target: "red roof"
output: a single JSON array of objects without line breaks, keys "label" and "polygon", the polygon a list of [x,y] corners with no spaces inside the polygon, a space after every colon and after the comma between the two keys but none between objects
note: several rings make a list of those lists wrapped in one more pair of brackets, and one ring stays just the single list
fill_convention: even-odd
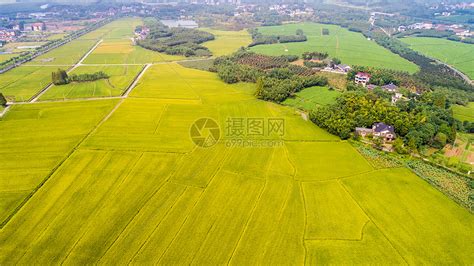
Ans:
[{"label": "red roof", "polygon": [[369,78],[371,77],[371,75],[367,73],[363,72],[358,72],[356,76],[358,77]]}]

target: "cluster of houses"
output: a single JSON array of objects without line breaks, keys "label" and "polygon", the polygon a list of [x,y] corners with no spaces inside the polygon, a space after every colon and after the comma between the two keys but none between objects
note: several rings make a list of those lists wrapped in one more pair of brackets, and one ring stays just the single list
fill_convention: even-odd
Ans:
[{"label": "cluster of houses", "polygon": [[402,26],[404,25],[398,27],[398,31],[401,32],[408,30],[427,30],[446,31],[450,31],[461,37],[470,37],[474,35],[474,33],[467,29],[462,25],[454,24],[450,25],[444,24],[434,24],[430,22],[419,22],[421,23],[417,23],[406,26]]},{"label": "cluster of houses", "polygon": [[149,34],[150,30],[149,28],[145,26],[141,26],[135,30],[135,35],[134,40],[133,38],[134,43],[138,40],[144,40],[147,36]]},{"label": "cluster of houses", "polygon": [[344,74],[346,74],[353,69],[348,65],[344,64],[336,64],[334,65],[330,65],[321,70],[327,72],[330,72]]},{"label": "cluster of houses", "polygon": [[[20,33],[17,31],[12,29],[2,28],[0,26],[0,43],[6,42],[10,42],[15,40]],[[0,45],[1,47],[1,43]]]},{"label": "cluster of houses", "polygon": [[37,23],[30,23],[22,25],[18,24],[13,25],[11,28],[8,28],[0,27],[0,42],[12,42],[14,41],[21,36],[22,32],[37,32],[46,30],[46,26],[44,22],[39,22]]},{"label": "cluster of houses", "polygon": [[403,99],[403,95],[399,92],[399,87],[396,85],[392,83],[387,84],[382,86],[378,86],[370,83],[371,74],[363,72],[359,72],[355,75],[354,82],[357,84],[361,85],[371,91],[378,87],[380,87],[382,90],[387,92],[393,94],[391,100],[392,104],[394,104],[399,101]]},{"label": "cluster of houses", "polygon": [[291,17],[306,16],[310,16],[314,14],[314,9],[310,7],[305,7],[293,6],[285,4],[276,4],[269,7],[269,10],[277,12],[280,15],[287,15]]}]

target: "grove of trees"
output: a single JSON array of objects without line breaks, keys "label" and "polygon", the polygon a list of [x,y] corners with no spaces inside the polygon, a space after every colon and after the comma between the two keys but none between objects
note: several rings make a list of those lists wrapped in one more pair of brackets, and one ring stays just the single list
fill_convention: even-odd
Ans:
[{"label": "grove of trees", "polygon": [[76,74],[68,75],[66,71],[61,69],[56,70],[58,71],[52,72],[52,83],[55,85],[63,85],[67,84],[71,82],[87,82],[94,81],[102,79],[108,79],[109,75],[102,71],[92,73]]},{"label": "grove of trees", "polygon": [[208,48],[201,45],[201,43],[215,39],[214,35],[210,33],[194,29],[180,28],[171,28],[154,19],[155,20],[146,20],[146,25],[150,30],[150,32],[144,40],[137,41],[137,44],[147,49],[172,55],[182,55],[187,57],[194,56],[208,56],[212,55]]}]

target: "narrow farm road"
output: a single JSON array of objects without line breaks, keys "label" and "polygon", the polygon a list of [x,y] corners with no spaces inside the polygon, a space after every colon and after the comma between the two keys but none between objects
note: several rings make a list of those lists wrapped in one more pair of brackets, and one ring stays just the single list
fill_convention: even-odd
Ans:
[{"label": "narrow farm road", "polygon": [[[79,60],[76,64],[67,70],[68,74],[69,73],[79,66],[81,66],[83,61],[104,41],[101,39]],[[53,85],[53,83],[50,83],[49,85],[44,88],[34,96],[33,96],[29,102],[35,102],[50,89]]]}]

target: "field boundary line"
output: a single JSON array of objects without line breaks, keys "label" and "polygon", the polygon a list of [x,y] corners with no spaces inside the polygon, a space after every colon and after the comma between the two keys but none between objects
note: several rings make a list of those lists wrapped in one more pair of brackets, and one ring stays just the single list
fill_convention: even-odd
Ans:
[{"label": "field boundary line", "polygon": [[[135,258],[141,253],[143,249],[150,240],[156,231],[160,226],[164,220],[168,217],[170,213],[189,189],[188,187],[184,187],[183,191],[180,194],[173,203],[162,218],[156,225],[153,229],[147,236],[145,240],[141,243],[137,250],[130,259],[126,265],[130,265]],[[153,193],[151,197],[147,200],[136,214],[129,222],[119,235],[114,241],[113,243],[101,257],[97,262],[99,262],[106,254],[109,249],[115,244],[118,239],[127,228],[130,224],[140,212],[159,191],[167,184],[174,184],[178,186],[182,186],[181,184],[177,184],[165,181],[161,187]]]},{"label": "field boundary line", "polygon": [[[120,175],[117,179],[121,182],[112,186],[107,190],[101,198],[99,203],[96,208],[94,208],[90,215],[92,217],[96,216],[96,215],[101,213],[107,205],[107,202],[114,198],[114,192],[119,191],[123,184],[129,177],[131,173],[141,160],[144,153],[140,153],[138,157],[133,163],[130,169],[125,169]],[[69,250],[62,260],[60,265],[64,265],[64,264],[68,259],[70,255],[74,252],[74,250],[84,237],[91,229],[89,226],[93,221],[93,219],[88,219],[81,226],[76,233],[80,233],[80,237],[76,238],[72,246],[70,246]]]},{"label": "field boundary line", "polygon": [[[66,72],[69,73],[75,69],[79,66],[81,66],[81,65],[85,58],[93,52],[100,44],[103,40],[102,39],[98,41],[97,42],[93,47],[92,46],[86,54],[82,56],[78,62],[69,68]],[[41,90],[32,96],[28,102],[37,102],[39,98],[45,94],[50,88],[54,86],[55,85],[51,82],[45,87]]]},{"label": "field boundary line", "polygon": [[369,223],[373,222],[367,216],[367,220],[364,224],[361,229],[361,234],[359,239],[353,239],[335,238],[305,238],[304,241],[310,241],[308,242],[315,241],[343,241],[358,242],[362,241],[364,238],[364,233],[365,229]]},{"label": "field boundary line", "polygon": [[266,166],[264,183],[259,194],[258,198],[255,203],[248,218],[242,231],[239,236],[238,240],[227,262],[227,265],[229,265],[236,251],[240,245],[240,243],[242,239],[246,232],[247,232],[250,221],[251,221],[260,202],[267,186],[268,182],[268,176],[270,172],[270,168],[274,158],[275,154],[275,149],[272,149],[272,153],[271,158],[268,162]]},{"label": "field boundary line", "polygon": [[163,108],[158,117],[158,120],[156,124],[155,128],[153,132],[153,135],[156,135],[158,131],[160,126],[162,123],[163,118],[165,114],[168,110],[169,104],[165,104],[163,107]]},{"label": "field boundary line", "polygon": [[[197,200],[193,206],[186,215],[186,216],[175,235],[166,248],[158,260],[156,264],[159,264],[160,262],[168,251],[170,247],[174,242],[182,230],[184,226],[187,222],[189,218],[191,213],[196,209],[196,207],[200,202],[204,196],[210,185],[215,179],[215,176],[221,171],[223,164],[227,160],[223,159],[221,164],[212,175],[212,176],[205,188],[203,188],[198,200]],[[184,161],[184,156],[183,156],[180,161]],[[174,171],[173,175],[176,173]]]},{"label": "field boundary line", "polygon": [[344,184],[344,183],[339,180],[338,181],[344,190],[353,200],[364,213],[369,219],[376,227],[377,229],[384,237],[390,245],[404,261],[407,265],[409,265],[408,261],[406,259],[394,245],[390,239],[387,236],[375,222],[369,214],[364,210],[360,204],[348,190]]},{"label": "field boundary line", "polygon": [[109,114],[96,124],[94,128],[87,134],[76,143],[66,155],[65,157],[60,160],[56,166],[52,168],[50,172],[32,191],[10,214],[0,225],[0,229],[3,229],[4,227],[18,212],[36,193],[54,174],[71,156],[77,149],[92,133],[96,131],[97,128],[105,122],[120,105],[123,101],[123,100],[116,104],[116,105],[109,113]]},{"label": "field boundary line", "polygon": [[[65,206],[68,203],[64,202],[61,207],[57,214],[54,218],[47,221],[46,225],[43,229],[39,234],[35,236],[33,241],[36,242],[42,238],[46,233],[49,228],[53,225],[60,216],[58,215],[63,211]],[[98,161],[97,165],[101,165],[105,160],[107,157],[108,153],[104,151],[104,153],[100,158]],[[27,253],[31,251],[34,247],[34,246],[35,245],[31,246],[26,249],[18,260],[19,261],[21,261]],[[66,192],[70,190],[76,182],[77,181],[72,181],[68,186],[61,194],[62,197]],[[86,179],[85,180],[81,180],[81,185],[85,185],[90,180]],[[90,162],[86,165],[89,167],[92,162]]]},{"label": "field boundary line", "polygon": [[[206,243],[211,234],[209,233],[215,228],[216,224],[217,224],[222,221],[224,216],[220,215],[219,214],[212,222],[212,224],[207,231],[201,243],[201,244],[197,250],[193,255],[192,259],[189,265],[193,265],[200,252],[202,251],[204,247],[204,243]],[[235,193],[239,191],[239,189],[235,187],[232,187],[229,194],[230,194],[228,198],[227,197],[227,202],[231,202],[235,199],[238,199],[238,195],[239,194]],[[242,179],[242,175],[237,174],[230,172],[233,175],[237,176]]]},{"label": "field boundary line", "polygon": [[[141,206],[136,212],[130,219],[125,226],[104,252],[99,258],[96,263],[100,262],[107,253],[115,244],[125,231],[141,212],[157,194],[160,191],[168,184],[173,184],[179,186],[183,186],[182,184],[178,184],[170,182],[171,177],[177,172],[177,165],[175,165],[171,173],[169,173],[164,181],[159,187],[155,189],[147,199],[145,199]],[[151,236],[156,229],[161,223],[168,215],[171,210],[186,192],[188,188],[185,185],[185,188],[181,194],[176,199],[172,205],[167,211],[154,230],[148,235],[146,240],[142,243],[136,253],[132,257],[128,263],[129,265],[136,256]],[[181,156],[177,159],[180,161],[182,160],[183,156]],[[142,152],[142,155],[146,153],[147,152]]]},{"label": "field boundary line", "polygon": [[11,107],[11,105],[9,105],[3,109],[1,113],[0,111],[0,118],[3,118],[9,110]]},{"label": "field boundary line", "polygon": [[138,83],[141,79],[145,73],[152,65],[153,64],[146,64],[134,79],[128,88],[123,92],[121,96],[127,98],[132,90],[136,87]]}]

